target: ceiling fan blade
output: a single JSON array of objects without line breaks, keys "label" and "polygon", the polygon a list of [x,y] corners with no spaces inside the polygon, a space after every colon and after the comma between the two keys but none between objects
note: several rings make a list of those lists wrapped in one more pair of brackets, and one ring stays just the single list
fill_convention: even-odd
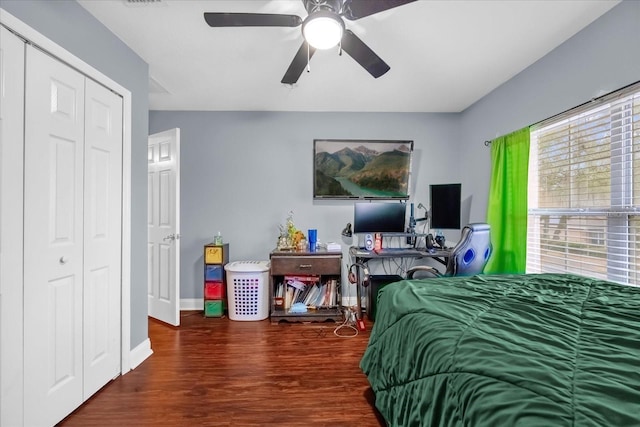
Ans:
[{"label": "ceiling fan blade", "polygon": [[295,27],[301,25],[303,19],[296,15],[274,14],[246,13],[224,13],[206,12],[203,17],[209,26],[214,27],[243,27],[247,26],[284,27]]},{"label": "ceiling fan blade", "polygon": [[349,20],[354,20],[358,19],[400,6],[416,1],[417,0],[347,0],[344,7],[342,15]]},{"label": "ceiling fan blade", "polygon": [[349,30],[345,30],[341,43],[342,49],[346,52],[375,78],[379,77],[386,73],[391,68],[359,38],[352,32]]},{"label": "ceiling fan blade", "polygon": [[291,63],[281,81],[281,83],[286,84],[292,84],[296,83],[302,73],[307,65],[308,62],[314,54],[316,49],[310,46],[304,41],[294,57]]}]

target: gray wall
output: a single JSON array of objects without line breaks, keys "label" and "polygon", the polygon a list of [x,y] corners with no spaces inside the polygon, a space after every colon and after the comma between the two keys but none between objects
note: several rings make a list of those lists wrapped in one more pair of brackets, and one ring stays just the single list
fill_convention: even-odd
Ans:
[{"label": "gray wall", "polygon": [[640,1],[624,1],[563,44],[479,101],[462,113],[460,121],[463,147],[461,162],[462,181],[472,183],[468,191],[475,195],[471,216],[482,217],[486,211],[490,173],[490,150],[481,143],[540,121],[634,82],[640,80]]},{"label": "gray wall", "polygon": [[313,138],[331,138],[414,139],[416,152],[413,174],[414,201],[427,203],[428,183],[462,182],[467,221],[484,220],[490,171],[489,151],[481,142],[523,127],[584,102],[595,96],[640,79],[640,2],[629,0],[622,3],[567,42],[459,115],[419,114],[253,113],[151,112],[148,120],[148,65],[75,2],[38,0],[30,1],[1,0],[2,7],[131,91],[133,95],[132,199],[131,343],[134,347],[147,338],[146,263],[146,155],[147,131],[155,132],[174,127],[182,129],[182,277],[182,298],[201,297],[201,248],[219,229],[231,244],[231,259],[265,259],[275,243],[277,227],[292,209],[299,228],[317,227],[322,241],[335,240],[347,245],[352,241],[343,241],[339,233],[352,216],[352,204],[347,202],[313,202],[311,195],[312,176],[310,170]]},{"label": "gray wall", "polygon": [[148,338],[147,311],[147,258],[146,254],[147,238],[146,216],[147,170],[146,150],[148,131],[148,65],[105,27],[75,1],[17,0],[2,0],[0,6],[13,15],[129,90],[132,94],[132,153],[131,222],[132,226],[131,245],[131,342],[132,349]]},{"label": "gray wall", "polygon": [[[284,224],[289,211],[293,211],[296,226],[301,229],[317,228],[320,242],[334,241],[342,243],[345,249],[353,242],[350,238],[343,240],[340,232],[353,218],[353,201],[314,201],[312,195],[313,139],[401,139],[414,141],[411,187],[412,201],[428,204],[428,183],[460,182],[458,166],[459,139],[456,114],[333,113],[209,112],[152,111],[150,115],[150,133],[177,127],[181,130],[181,299],[202,298],[202,248],[219,230],[230,245],[230,260],[266,260],[276,244],[279,224]],[[468,186],[463,181],[463,191]]]},{"label": "gray wall", "polygon": [[[640,78],[640,2],[625,1],[561,46],[460,114],[310,113],[183,112],[155,111],[150,112],[150,133],[181,127],[182,183],[181,298],[202,298],[202,247],[219,230],[230,244],[231,260],[267,259],[269,251],[274,247],[279,224],[283,223],[289,211],[294,210],[294,219],[299,228],[317,227],[321,241],[339,241],[346,247],[354,241],[341,238],[340,231],[352,218],[353,202],[312,200],[312,142],[314,138],[377,139],[411,139],[415,141],[411,202],[428,204],[428,185],[432,183],[463,182],[463,222],[485,220],[490,173],[490,150],[482,142],[518,129],[580,104],[594,97],[626,85]],[[448,241],[457,240],[457,231],[446,234]]]}]

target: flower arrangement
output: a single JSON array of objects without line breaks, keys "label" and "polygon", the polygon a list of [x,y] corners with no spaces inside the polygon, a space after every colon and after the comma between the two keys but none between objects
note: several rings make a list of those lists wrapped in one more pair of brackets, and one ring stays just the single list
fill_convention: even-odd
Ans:
[{"label": "flower arrangement", "polygon": [[293,211],[290,211],[288,216],[284,225],[279,225],[279,229],[280,233],[278,240],[277,247],[279,249],[295,249],[300,247],[302,242],[306,243],[306,239],[304,233],[298,229],[296,227],[293,220]]}]

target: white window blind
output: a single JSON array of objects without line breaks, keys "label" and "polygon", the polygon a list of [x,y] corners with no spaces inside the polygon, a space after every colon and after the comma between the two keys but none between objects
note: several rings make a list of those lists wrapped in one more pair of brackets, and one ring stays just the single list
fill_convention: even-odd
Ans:
[{"label": "white window blind", "polygon": [[531,136],[528,201],[527,273],[555,272],[569,272],[640,287],[640,82],[620,91],[546,121],[532,129]]}]

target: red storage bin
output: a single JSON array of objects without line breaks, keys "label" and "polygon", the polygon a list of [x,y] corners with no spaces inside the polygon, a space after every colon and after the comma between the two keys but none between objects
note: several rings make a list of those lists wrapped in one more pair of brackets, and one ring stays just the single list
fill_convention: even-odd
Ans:
[{"label": "red storage bin", "polygon": [[224,289],[225,287],[222,281],[207,281],[205,283],[204,298],[207,300],[220,300],[224,298]]}]

